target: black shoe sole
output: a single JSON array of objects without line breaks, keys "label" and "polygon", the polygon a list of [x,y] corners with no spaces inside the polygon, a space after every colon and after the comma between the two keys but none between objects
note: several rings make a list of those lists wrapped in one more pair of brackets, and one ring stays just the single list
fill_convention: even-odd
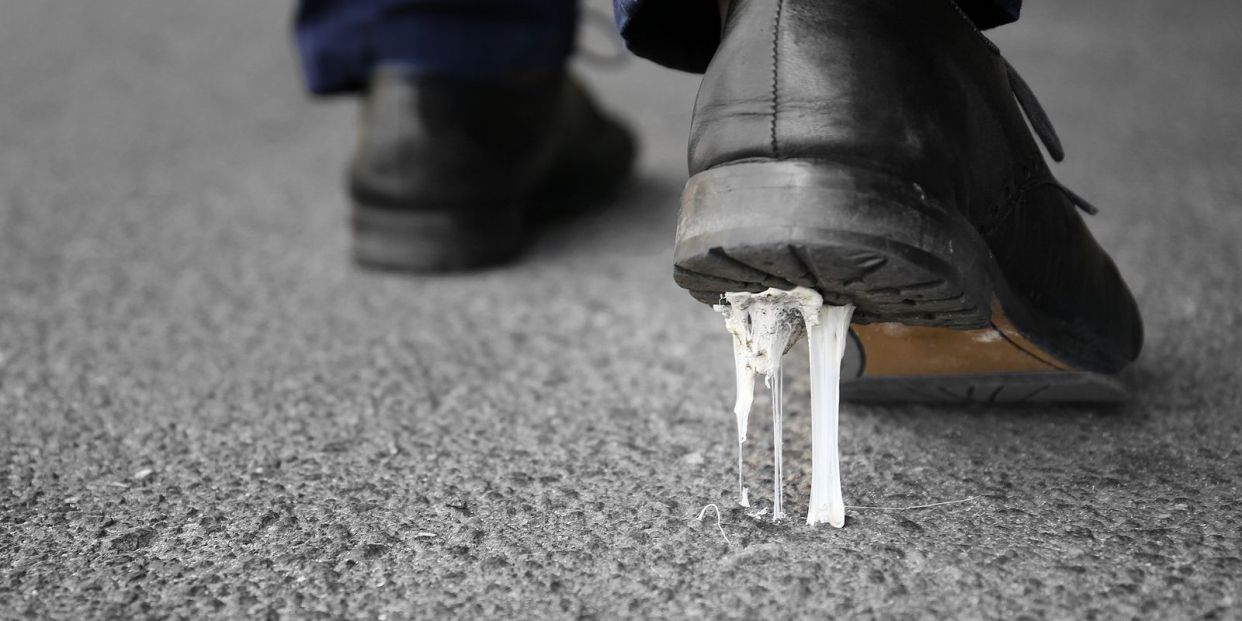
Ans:
[{"label": "black shoe sole", "polygon": [[463,210],[423,211],[372,207],[355,202],[351,219],[353,231],[353,255],[356,263],[367,268],[389,271],[416,272],[441,272],[480,269],[509,262],[523,251],[528,242],[523,208],[516,206],[506,209],[491,210],[486,214],[473,215]]},{"label": "black shoe sole", "polygon": [[856,374],[843,380],[842,393],[848,399],[889,401],[1124,401],[1125,386],[1112,376],[1124,366],[1098,339],[1043,316],[1010,292],[983,238],[958,214],[935,204],[917,186],[880,173],[822,162],[759,160],[713,168],[693,176],[684,191],[674,256],[674,280],[702,302],[718,303],[722,293],[806,286],[819,291],[828,305],[854,304]]}]

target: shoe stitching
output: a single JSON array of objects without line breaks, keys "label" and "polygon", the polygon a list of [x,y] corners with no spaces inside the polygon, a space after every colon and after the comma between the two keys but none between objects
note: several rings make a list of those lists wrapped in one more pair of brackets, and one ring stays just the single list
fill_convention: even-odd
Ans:
[{"label": "shoe stitching", "polygon": [[979,233],[983,238],[988,238],[996,232],[1006,220],[1010,218],[1017,209],[1027,191],[1034,187],[1041,185],[1042,181],[1036,179],[1035,171],[1036,167],[1031,165],[1023,165],[1016,174],[1011,176],[1003,189],[1000,204],[994,209],[991,221],[979,229]]},{"label": "shoe stitching", "polygon": [[773,26],[772,51],[772,108],[770,130],[771,149],[774,158],[781,159],[777,136],[777,118],[779,105],[778,82],[780,23],[784,0],[777,0]]},{"label": "shoe stitching", "polygon": [[955,11],[969,26],[982,42],[995,54],[1000,55],[1000,50],[978,27],[974,20],[969,17],[961,7],[957,0],[949,0]]},{"label": "shoe stitching", "polygon": [[1005,222],[1012,217],[1024,200],[1027,193],[1036,188],[1044,186],[1051,186],[1061,192],[1071,206],[1081,210],[1090,215],[1094,215],[1099,212],[1096,207],[1073,192],[1049,173],[1038,174],[1039,167],[1035,165],[1026,165],[1021,168],[1018,174],[1012,176],[1002,192],[1002,197],[989,222],[978,229],[980,235],[985,238],[989,238],[1000,229]]}]

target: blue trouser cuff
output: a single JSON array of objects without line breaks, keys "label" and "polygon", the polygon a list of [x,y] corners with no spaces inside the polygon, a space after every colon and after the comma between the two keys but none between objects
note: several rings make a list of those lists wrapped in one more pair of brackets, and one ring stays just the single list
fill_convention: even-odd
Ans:
[{"label": "blue trouser cuff", "polygon": [[297,44],[308,88],[318,94],[364,91],[374,69],[382,65],[401,65],[420,72],[466,77],[491,78],[520,72],[562,68],[573,51],[577,12],[575,0],[301,0],[295,22]]},{"label": "blue trouser cuff", "polygon": [[[561,68],[573,51],[577,12],[576,0],[300,0],[296,21],[296,39],[309,89],[317,94],[363,91],[373,71],[379,65],[401,65],[419,72],[486,79],[520,72]],[[699,73],[705,69],[719,42],[720,27],[717,0],[614,0],[618,28],[630,50],[661,65]],[[959,4],[982,29],[1017,20],[1022,0],[958,0]]]}]

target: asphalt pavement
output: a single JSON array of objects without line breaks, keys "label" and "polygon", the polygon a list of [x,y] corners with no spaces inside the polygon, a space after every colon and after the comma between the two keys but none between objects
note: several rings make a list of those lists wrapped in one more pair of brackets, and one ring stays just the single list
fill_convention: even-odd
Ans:
[{"label": "asphalt pavement", "polygon": [[[734,504],[731,343],[720,318],[673,285],[669,259],[695,78],[636,60],[618,71],[582,65],[597,93],[641,135],[644,153],[635,181],[596,215],[548,232],[518,265],[468,275],[414,278],[361,272],[350,265],[341,172],[353,142],[355,106],[348,100],[313,102],[303,94],[288,34],[290,5],[279,2],[1,0],[0,5],[0,618],[455,618],[547,619],[1102,618],[1242,618],[1242,382],[1238,352],[1242,339],[1242,5],[1230,0],[1040,0],[993,36],[1034,88],[1057,125],[1069,154],[1057,175],[1104,210],[1090,225],[1131,283],[1145,315],[1148,334],[1132,404],[1119,408],[844,407],[841,429],[845,494],[850,505],[905,506],[971,498],[968,502],[910,511],[851,509],[843,530],[754,520]],[[805,516],[810,458],[805,349],[789,358],[785,460],[788,511]],[[770,425],[757,415],[749,461],[755,498],[765,498]]]}]

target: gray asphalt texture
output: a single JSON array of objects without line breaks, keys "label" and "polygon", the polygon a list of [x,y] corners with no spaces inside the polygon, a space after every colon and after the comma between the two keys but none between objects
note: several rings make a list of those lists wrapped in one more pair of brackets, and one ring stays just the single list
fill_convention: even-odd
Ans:
[{"label": "gray asphalt texture", "polygon": [[[1146,618],[1242,618],[1242,374],[1238,373],[1242,295],[1242,6],[1233,1],[1042,0],[994,37],[1038,92],[1065,140],[1070,159],[1056,169],[1063,181],[1105,209],[1091,224],[1136,291],[1149,327],[1134,403],[1122,408],[846,407],[841,421],[847,504],[900,506],[977,497],[968,502],[917,511],[850,510],[845,530],[804,526],[810,450],[805,349],[789,358],[786,466],[790,524],[756,521],[735,505],[730,343],[719,318],[671,284],[670,250],[695,78],[636,61],[618,72],[588,71],[597,92],[641,133],[645,153],[635,182],[599,214],[546,234],[519,265],[470,275],[414,278],[363,273],[350,266],[341,178],[354,136],[351,101],[312,102],[303,95],[289,40],[287,3],[3,0],[0,23],[0,618],[499,618],[503,619]],[[748,458],[755,498],[766,502],[770,425],[758,414]],[[707,502],[721,506],[726,544],[710,510],[703,523],[693,519]]]}]

